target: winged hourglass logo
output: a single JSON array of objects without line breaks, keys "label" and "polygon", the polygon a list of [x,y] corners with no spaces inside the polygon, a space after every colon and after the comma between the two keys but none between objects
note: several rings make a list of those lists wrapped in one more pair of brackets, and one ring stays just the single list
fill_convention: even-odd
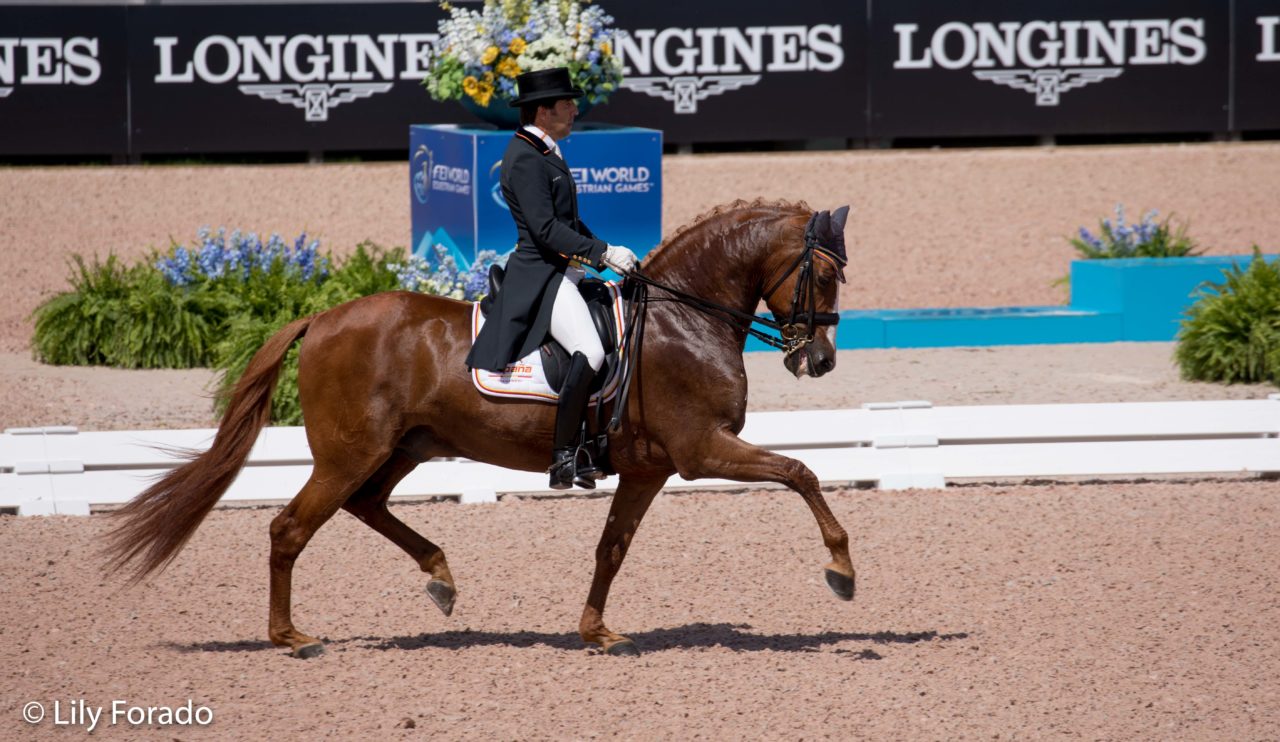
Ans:
[{"label": "winged hourglass logo", "polygon": [[1116,67],[1100,68],[1040,69],[1016,69],[972,72],[977,78],[1035,94],[1037,106],[1059,106],[1061,93],[1103,80],[1118,77],[1124,69]]},{"label": "winged hourglass logo", "polygon": [[676,114],[697,113],[697,102],[711,96],[738,89],[745,86],[756,84],[761,79],[761,75],[709,75],[705,76],[646,77],[626,78],[622,83],[622,87],[637,92],[641,92],[673,102]]},{"label": "winged hourglass logo", "polygon": [[387,82],[374,83],[355,83],[263,84],[237,86],[242,93],[257,95],[264,99],[292,105],[305,111],[306,121],[328,121],[329,110],[341,104],[365,98],[391,90],[393,83]]}]

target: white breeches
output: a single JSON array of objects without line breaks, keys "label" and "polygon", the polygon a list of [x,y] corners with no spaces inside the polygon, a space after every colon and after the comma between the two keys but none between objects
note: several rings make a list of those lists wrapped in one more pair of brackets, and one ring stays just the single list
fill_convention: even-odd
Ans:
[{"label": "white breeches", "polygon": [[570,267],[560,282],[551,317],[550,335],[562,345],[571,356],[576,352],[582,352],[592,369],[597,372],[604,362],[604,350],[591,318],[587,305],[578,290],[577,283],[586,274],[582,269]]}]

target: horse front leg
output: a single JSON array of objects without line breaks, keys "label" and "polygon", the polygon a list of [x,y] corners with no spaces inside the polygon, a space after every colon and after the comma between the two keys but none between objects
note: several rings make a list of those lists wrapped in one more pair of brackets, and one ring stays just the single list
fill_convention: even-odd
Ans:
[{"label": "horse front leg", "polygon": [[666,481],[666,477],[642,480],[622,475],[612,501],[610,511],[600,540],[596,549],[596,566],[589,595],[580,622],[580,635],[586,642],[599,644],[608,654],[618,656],[637,656],[639,651],[631,640],[608,629],[602,620],[610,586],[620,568],[637,529],[654,498]]},{"label": "horse front leg", "polygon": [[824,544],[830,552],[832,560],[825,568],[826,584],[840,600],[852,601],[856,588],[856,574],[849,554],[847,534],[830,510],[822,494],[816,475],[800,461],[777,454],[745,442],[729,431],[722,429],[707,439],[706,443],[693,449],[689,460],[676,462],[680,474],[686,478],[718,478],[747,482],[769,481],[784,484],[801,495],[816,519]]}]

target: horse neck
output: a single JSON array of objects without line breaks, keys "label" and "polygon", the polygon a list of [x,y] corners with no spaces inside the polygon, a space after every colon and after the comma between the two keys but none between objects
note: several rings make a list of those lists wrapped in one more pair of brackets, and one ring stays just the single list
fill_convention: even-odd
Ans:
[{"label": "horse neck", "polygon": [[754,312],[762,296],[763,284],[771,263],[771,251],[781,238],[781,232],[790,226],[790,214],[772,211],[730,212],[710,219],[678,235],[643,268],[651,278],[699,298],[748,313]]}]

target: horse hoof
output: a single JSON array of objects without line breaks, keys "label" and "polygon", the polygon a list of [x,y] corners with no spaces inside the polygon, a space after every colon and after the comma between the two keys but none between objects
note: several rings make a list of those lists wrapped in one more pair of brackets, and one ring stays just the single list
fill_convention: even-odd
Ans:
[{"label": "horse hoof", "polygon": [[853,577],[844,575],[829,569],[825,570],[825,577],[827,585],[838,598],[845,601],[852,601],[855,593],[855,582]]},{"label": "horse hoof", "polygon": [[636,657],[640,655],[640,652],[634,643],[630,640],[624,640],[611,645],[606,651],[607,655],[623,657]]},{"label": "horse hoof", "polygon": [[292,650],[292,657],[300,659],[310,659],[321,656],[325,650],[323,643],[319,642],[315,642],[297,647]]},{"label": "horse hoof", "polygon": [[450,616],[453,610],[456,596],[456,591],[454,587],[448,583],[441,580],[433,579],[426,585],[426,591],[428,595],[446,617]]}]

